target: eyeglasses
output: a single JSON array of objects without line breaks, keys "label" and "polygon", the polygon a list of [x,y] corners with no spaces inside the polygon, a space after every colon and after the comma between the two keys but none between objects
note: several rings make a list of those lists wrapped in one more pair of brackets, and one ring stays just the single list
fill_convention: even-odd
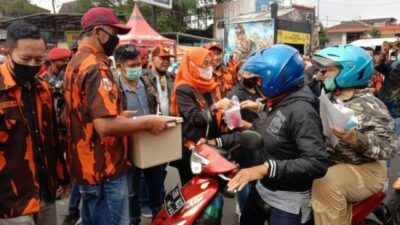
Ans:
[{"label": "eyeglasses", "polygon": [[206,67],[211,66],[211,60],[208,60],[204,61],[203,65]]}]

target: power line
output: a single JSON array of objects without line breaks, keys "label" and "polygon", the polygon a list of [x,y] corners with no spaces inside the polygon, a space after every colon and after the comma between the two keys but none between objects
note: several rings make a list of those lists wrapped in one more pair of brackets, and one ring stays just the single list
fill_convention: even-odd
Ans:
[{"label": "power line", "polygon": [[323,0],[319,0],[323,3],[329,4],[332,5],[347,7],[373,7],[387,5],[396,4],[400,4],[400,1],[394,1],[379,3],[365,4],[367,3],[357,4],[350,4],[342,3],[332,2]]}]

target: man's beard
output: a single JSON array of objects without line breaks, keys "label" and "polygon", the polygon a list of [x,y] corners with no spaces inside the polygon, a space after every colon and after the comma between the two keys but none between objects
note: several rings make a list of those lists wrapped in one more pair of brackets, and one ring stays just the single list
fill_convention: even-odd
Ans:
[{"label": "man's beard", "polygon": [[166,71],[163,71],[159,69],[156,67],[156,68],[157,73],[161,76],[164,76],[166,73]]}]

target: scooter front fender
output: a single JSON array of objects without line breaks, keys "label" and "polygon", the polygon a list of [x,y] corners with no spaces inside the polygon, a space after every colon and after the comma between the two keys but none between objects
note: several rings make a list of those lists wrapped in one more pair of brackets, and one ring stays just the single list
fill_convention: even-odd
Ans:
[{"label": "scooter front fender", "polygon": [[178,212],[170,217],[169,217],[164,207],[153,222],[152,225],[192,225],[200,214],[210,201],[211,201],[218,191],[218,179],[208,176],[199,175],[194,178],[184,186],[181,189],[182,195],[185,200],[185,204],[183,208]]}]

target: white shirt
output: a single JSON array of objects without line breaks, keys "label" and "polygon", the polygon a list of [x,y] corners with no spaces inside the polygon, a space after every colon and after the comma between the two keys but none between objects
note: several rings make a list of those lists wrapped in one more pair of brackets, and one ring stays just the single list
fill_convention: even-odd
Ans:
[{"label": "white shirt", "polygon": [[156,75],[157,85],[157,90],[159,95],[161,111],[162,115],[167,116],[169,116],[170,108],[169,108],[170,103],[168,93],[168,87],[166,86],[163,91],[162,89],[160,81],[159,76]]}]

